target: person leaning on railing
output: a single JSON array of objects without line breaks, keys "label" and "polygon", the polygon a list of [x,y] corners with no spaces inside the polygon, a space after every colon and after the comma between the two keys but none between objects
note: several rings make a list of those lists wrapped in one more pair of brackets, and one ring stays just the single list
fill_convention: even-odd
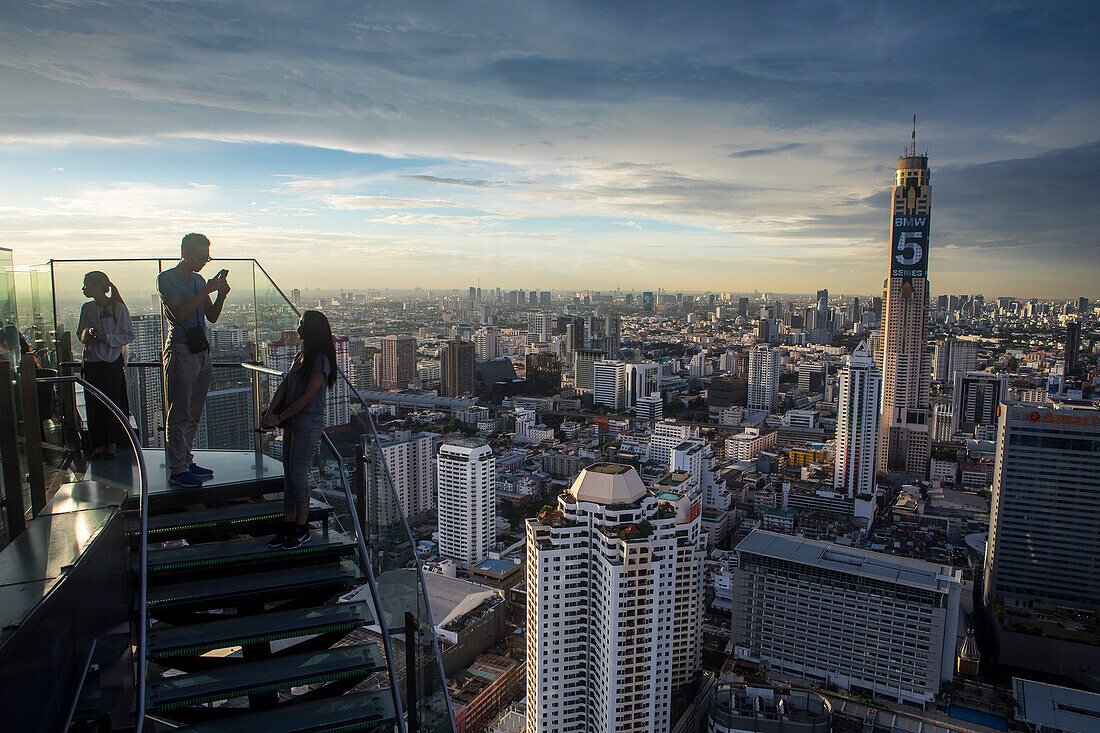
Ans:
[{"label": "person leaning on railing", "polygon": [[[195,464],[192,447],[207,395],[212,371],[212,363],[205,321],[217,322],[230,289],[227,280],[228,270],[222,270],[208,282],[198,273],[210,260],[210,240],[202,234],[191,233],[182,238],[181,258],[176,266],[161,273],[157,279],[157,286],[168,319],[172,326],[164,349],[167,407],[167,440],[170,484],[185,487],[197,487],[213,476],[213,471]],[[209,296],[215,291],[218,295],[213,302]]]},{"label": "person leaning on railing", "polygon": [[302,314],[297,331],[302,341],[302,348],[272,399],[272,404],[264,413],[262,423],[265,428],[281,427],[284,431],[282,452],[284,468],[284,525],[282,530],[271,539],[268,546],[295,549],[309,541],[310,535],[307,526],[309,507],[308,474],[313,455],[319,444],[324,426],[327,390],[334,384],[337,374],[334,340],[328,319],[320,311],[307,311]]},{"label": "person leaning on railing", "polygon": [[[83,344],[82,375],[89,383],[100,390],[127,415],[129,411],[124,364],[124,347],[133,341],[135,336],[128,309],[115,286],[103,271],[91,271],[85,275],[82,292],[90,300],[81,307],[77,329],[78,340]],[[93,456],[114,459],[118,444],[125,441],[124,427],[98,399],[89,399],[86,404],[88,436]]]}]

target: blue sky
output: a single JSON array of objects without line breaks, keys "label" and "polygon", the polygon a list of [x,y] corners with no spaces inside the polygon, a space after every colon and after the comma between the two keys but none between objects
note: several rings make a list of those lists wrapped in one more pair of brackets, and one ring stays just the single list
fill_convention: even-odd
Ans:
[{"label": "blue sky", "polygon": [[285,287],[462,287],[473,282],[509,288],[831,291],[872,294],[886,275],[887,195],[895,159],[909,138],[911,114],[918,114],[918,146],[930,150],[934,186],[931,278],[934,292],[1099,297],[1100,267],[1095,229],[1100,213],[1100,86],[1096,72],[1100,8],[1094,3],[758,3],[468,2],[410,3],[18,2],[7,0],[0,15],[0,171],[0,237],[24,263],[55,257],[171,255],[185,231],[203,231],[221,256],[256,256]]}]

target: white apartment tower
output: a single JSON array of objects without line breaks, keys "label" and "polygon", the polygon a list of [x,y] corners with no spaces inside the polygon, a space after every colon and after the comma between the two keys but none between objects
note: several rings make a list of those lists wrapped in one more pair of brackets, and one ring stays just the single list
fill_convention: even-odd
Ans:
[{"label": "white apartment tower", "polygon": [[703,550],[699,543],[700,525],[698,505],[679,493],[648,491],[633,467],[599,462],[582,471],[570,489],[559,496],[557,511],[544,510],[536,519],[527,519],[527,733],[643,733],[662,733],[671,729],[671,696],[690,681],[701,665],[700,628],[701,623]]},{"label": "white apartment tower", "polygon": [[535,343],[540,343],[549,341],[556,323],[557,317],[555,314],[546,312],[530,312],[528,316],[528,334],[533,338]]},{"label": "white apartment tower", "polygon": [[747,394],[747,405],[749,409],[765,410],[770,413],[778,412],[779,359],[777,353],[764,344],[760,344],[749,350],[748,367]]},{"label": "white apartment tower", "polygon": [[836,450],[834,488],[853,499],[858,495],[872,495],[875,487],[876,442],[878,437],[879,405],[882,377],[871,356],[865,342],[861,342],[848,360],[848,364],[839,374],[838,398],[839,402],[836,430]]},{"label": "white apartment tower", "polygon": [[933,357],[927,347],[929,294],[927,272],[930,243],[930,222],[931,188],[927,156],[916,154],[915,129],[912,148],[899,158],[892,198],[891,240],[889,273],[884,285],[883,347],[881,354],[883,384],[878,467],[879,472],[897,471],[924,476],[927,471],[931,448],[929,399]]},{"label": "white apartment tower", "polygon": [[625,410],[627,393],[626,388],[626,364],[618,361],[598,361],[593,366],[593,398],[594,404],[602,404],[616,412]]},{"label": "white apartment tower", "polygon": [[495,459],[490,446],[469,441],[442,444],[437,459],[438,526],[440,538],[440,553],[467,566],[472,566],[486,558],[496,542],[495,521]]},{"label": "white apartment tower", "polygon": [[[436,477],[432,464],[433,454],[433,435],[399,431],[388,437],[380,436],[380,441],[375,444],[385,458],[385,467],[377,459],[372,462],[378,501],[378,522],[383,525],[398,521],[402,512],[404,516],[414,518],[428,514],[435,509]],[[394,491],[383,490],[387,477],[385,471],[387,466],[392,477]]]}]

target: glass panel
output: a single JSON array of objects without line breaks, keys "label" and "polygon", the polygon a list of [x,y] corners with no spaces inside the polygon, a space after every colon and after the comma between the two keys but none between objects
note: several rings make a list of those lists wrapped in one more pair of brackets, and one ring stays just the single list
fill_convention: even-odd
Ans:
[{"label": "glass panel", "polygon": [[[11,251],[0,247],[0,359],[10,364],[14,377],[20,360],[20,344],[17,320],[17,302]],[[25,493],[23,485],[16,487],[7,485],[5,468],[2,463],[3,458],[0,454],[0,484],[5,507],[8,492],[17,491]],[[0,548],[9,541],[6,511],[0,511]],[[11,390],[12,400],[17,400],[19,393],[15,382],[11,384],[0,384],[0,389]],[[0,436],[0,440],[9,440],[15,436]],[[6,422],[8,417],[0,415]],[[19,476],[25,473],[20,469]]]}]

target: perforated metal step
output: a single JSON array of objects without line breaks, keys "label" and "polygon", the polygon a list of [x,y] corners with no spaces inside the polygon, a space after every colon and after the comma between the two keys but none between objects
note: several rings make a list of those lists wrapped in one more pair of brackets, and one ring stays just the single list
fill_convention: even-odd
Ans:
[{"label": "perforated metal step", "polygon": [[172,583],[150,588],[148,592],[148,607],[153,614],[162,609],[182,610],[196,610],[234,606],[242,602],[256,600],[271,601],[295,597],[311,591],[337,590],[357,582],[363,577],[353,561],[344,560],[338,563],[296,567],[224,577],[219,577]]},{"label": "perforated metal step", "polygon": [[395,720],[393,701],[389,689],[365,693],[351,694],[319,701],[283,704],[274,709],[253,713],[248,713],[218,721],[199,724],[180,729],[180,733],[320,733],[364,731]]}]

